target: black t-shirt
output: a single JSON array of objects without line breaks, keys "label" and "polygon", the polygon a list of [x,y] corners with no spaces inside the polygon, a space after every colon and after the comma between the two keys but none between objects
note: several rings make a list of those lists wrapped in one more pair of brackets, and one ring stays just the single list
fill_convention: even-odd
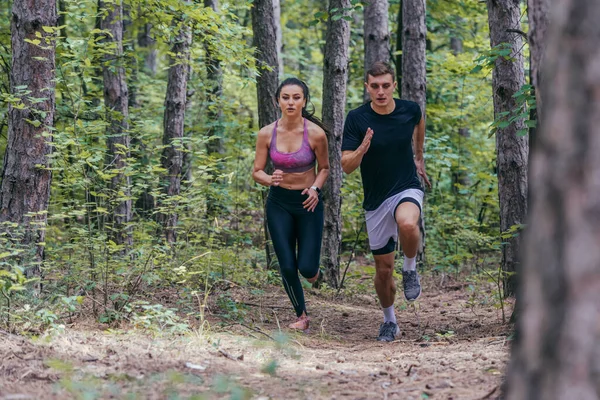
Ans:
[{"label": "black t-shirt", "polygon": [[423,190],[417,175],[411,142],[415,126],[420,122],[422,114],[418,104],[411,101],[395,99],[395,108],[392,113],[385,115],[378,114],[371,107],[369,102],[349,112],[344,125],[342,151],[354,151],[360,146],[369,127],[374,131],[370,146],[363,158],[360,167],[364,191],[364,197],[363,208],[368,211],[375,210],[388,198],[407,189],[414,188]]}]

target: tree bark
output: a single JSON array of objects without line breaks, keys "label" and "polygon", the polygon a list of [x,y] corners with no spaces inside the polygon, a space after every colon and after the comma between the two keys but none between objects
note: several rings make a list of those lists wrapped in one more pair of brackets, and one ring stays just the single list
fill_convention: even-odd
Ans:
[{"label": "tree bark", "polygon": [[108,157],[107,164],[114,175],[111,179],[109,186],[113,193],[113,207],[111,216],[112,230],[112,239],[118,244],[132,245],[132,237],[130,223],[132,216],[132,202],[130,198],[130,178],[125,172],[130,154],[128,99],[128,91],[123,64],[123,10],[121,0],[111,3],[99,2],[101,16],[101,28],[109,33],[102,40],[106,52],[103,57],[104,100],[106,109]]},{"label": "tree bark", "polygon": [[[260,73],[257,79],[257,96],[259,123],[260,128],[278,119],[278,109],[275,96],[278,85],[278,75],[277,36],[274,15],[273,0],[255,0],[251,12],[252,16],[253,44],[256,49],[256,57],[257,67]],[[263,227],[265,234],[265,245],[266,259],[268,268],[272,266],[272,257],[273,251],[270,244],[270,236],[265,218],[263,218]],[[262,191],[263,215],[265,215],[266,197],[266,191]],[[272,165],[269,159],[266,169],[268,174],[272,170]]]},{"label": "tree bark", "polygon": [[329,129],[328,139],[330,171],[328,181],[324,188],[324,197],[325,219],[322,245],[322,263],[325,269],[326,280],[331,287],[337,288],[339,283],[339,271],[342,234],[341,207],[341,188],[343,173],[341,166],[341,152],[343,125],[345,114],[346,92],[348,73],[348,65],[350,30],[349,22],[343,18],[335,20],[331,10],[336,8],[340,10],[350,7],[350,0],[329,0],[329,18],[327,22],[327,29],[325,45],[323,77],[323,106],[322,110],[323,122]]},{"label": "tree bark", "polygon": [[[207,135],[211,138],[206,144],[207,154],[217,162],[224,155],[222,117],[222,107],[218,104],[223,92],[222,86],[223,74],[220,61],[215,56],[214,41],[206,40],[204,42],[207,77],[208,86],[206,95],[209,103],[207,111],[207,118],[210,129]],[[222,210],[221,205],[211,190],[207,194],[207,210],[206,215],[207,219],[212,219],[218,215]],[[219,8],[218,0],[204,0],[204,6],[211,9],[218,14]],[[218,164],[216,169],[210,172],[209,181],[211,185],[217,185],[217,178],[221,164]]]},{"label": "tree bark", "polygon": [[157,59],[156,40],[151,36],[152,27],[152,23],[145,23],[142,27],[138,33],[138,45],[145,51],[144,58],[144,64],[146,72],[152,76],[156,75],[157,67]]},{"label": "tree bark", "polygon": [[48,158],[52,151],[52,136],[48,134],[53,125],[55,106],[55,47],[54,34],[46,32],[42,27],[56,27],[57,19],[56,1],[52,0],[15,0],[13,4],[11,25],[12,67],[10,75],[11,95],[20,98],[19,104],[8,104],[8,137],[3,164],[0,192],[0,222],[10,221],[21,225],[26,231],[22,243],[36,248],[34,260],[37,264],[26,271],[27,276],[40,275],[39,262],[43,260],[44,248],[42,244],[45,238],[46,212],[49,203],[51,179],[50,162]]},{"label": "tree bark", "polygon": [[[542,77],[540,73],[543,60],[545,45],[545,39],[548,22],[548,15],[549,7],[548,0],[528,0],[528,9],[529,31],[528,36],[529,40],[530,58],[530,80],[536,96],[536,108],[531,111],[530,120],[541,120],[543,109],[542,99],[540,95],[540,89]],[[530,135],[529,139],[531,148],[534,144],[536,129],[533,127],[528,130]]]},{"label": "tree bark", "polygon": [[397,93],[399,98],[402,98],[402,70],[403,32],[403,0],[399,0],[399,9],[397,19],[396,42],[396,50],[398,53],[395,60],[396,75],[397,87]]},{"label": "tree bark", "polygon": [[178,219],[178,214],[176,209],[178,202],[174,197],[179,196],[180,192],[182,174],[183,156],[185,145],[183,140],[187,91],[191,37],[191,29],[178,17],[173,24],[178,32],[171,44],[171,51],[172,55],[169,60],[169,68],[165,103],[163,145],[164,147],[161,159],[162,167],[167,171],[163,179],[163,192],[166,196],[161,208],[160,217],[166,241],[170,244],[176,243],[176,227]]},{"label": "tree bark", "polygon": [[[522,50],[522,39],[520,35],[509,31],[520,30],[520,0],[488,0],[488,12],[491,46],[495,47],[503,43],[509,44],[511,48],[511,59],[497,58],[493,72],[493,97],[495,118],[499,119],[503,113],[516,113],[517,104],[513,96],[524,85],[524,72]],[[524,121],[519,119],[504,128],[498,128],[496,134],[497,158],[497,167],[501,233],[508,231],[512,226],[524,223],[527,211],[528,137],[518,136],[517,131],[524,128]],[[502,269],[505,274],[503,280],[505,296],[514,296],[516,289],[517,279],[516,275],[520,243],[520,237],[513,235],[502,240]]]},{"label": "tree bark", "polygon": [[598,179],[600,175],[600,145],[598,89],[600,85],[598,62],[600,58],[600,3],[596,0],[556,0],[548,35],[541,94],[543,98],[544,110],[536,145],[533,149],[531,169],[531,208],[524,239],[524,253],[519,294],[522,312],[517,321],[517,333],[507,377],[507,398],[535,400],[575,399],[588,400],[600,398],[600,199]]},{"label": "tree bark", "polygon": [[273,0],[274,17],[274,21],[276,30],[276,46],[278,58],[278,76],[281,81],[284,73],[283,48],[283,37],[281,23],[281,7],[280,0]]},{"label": "tree bark", "polygon": [[[370,0],[364,7],[364,71],[366,72],[371,66],[375,62],[379,61],[388,63],[390,59],[390,37],[388,25],[388,0]],[[370,101],[370,96],[364,87],[363,96],[365,102]]]},{"label": "tree bark", "polygon": [[[426,23],[425,19],[426,15],[426,0],[402,0],[402,11],[402,91],[402,98],[416,102],[420,106],[422,114],[422,118],[426,119]],[[417,263],[420,264],[424,263],[425,255],[425,241],[426,237],[425,233],[424,216],[422,215],[419,223],[421,235],[420,244],[417,253]],[[424,181],[420,181],[424,186]]]}]

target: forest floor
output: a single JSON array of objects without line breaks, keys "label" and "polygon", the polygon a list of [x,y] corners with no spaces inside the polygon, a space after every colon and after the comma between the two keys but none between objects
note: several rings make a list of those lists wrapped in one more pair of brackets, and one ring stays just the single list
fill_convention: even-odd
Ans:
[{"label": "forest floor", "polygon": [[[493,305],[493,294],[470,290],[468,284],[447,279],[441,286],[438,278],[423,278],[423,294],[415,304],[407,304],[400,289],[396,300],[396,310],[402,334],[394,343],[380,343],[375,340],[382,317],[373,291],[336,296],[311,289],[306,294],[311,321],[311,333],[290,332],[285,326],[293,320],[291,306],[281,287],[270,286],[259,291],[233,285],[226,290],[237,317],[226,319],[216,313],[218,292],[212,296],[203,325],[196,322],[192,333],[149,332],[124,326],[112,330],[81,316],[61,332],[34,339],[0,332],[0,400],[35,399],[393,399],[486,399],[498,396],[509,353],[511,326],[503,323],[500,311]],[[371,277],[359,277],[365,288],[372,287]],[[507,303],[506,316],[510,316],[512,304]]]}]

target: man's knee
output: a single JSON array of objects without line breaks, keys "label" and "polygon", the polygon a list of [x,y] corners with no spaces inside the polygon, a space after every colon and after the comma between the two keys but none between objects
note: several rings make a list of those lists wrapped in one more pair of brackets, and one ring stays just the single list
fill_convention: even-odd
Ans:
[{"label": "man's knee", "polygon": [[406,218],[401,216],[397,218],[397,221],[400,232],[404,233],[408,233],[418,231],[418,219],[416,220],[413,218]]},{"label": "man's knee", "polygon": [[376,279],[385,280],[391,279],[393,275],[394,264],[392,258],[391,262],[387,260],[376,260],[375,264],[376,270]]}]

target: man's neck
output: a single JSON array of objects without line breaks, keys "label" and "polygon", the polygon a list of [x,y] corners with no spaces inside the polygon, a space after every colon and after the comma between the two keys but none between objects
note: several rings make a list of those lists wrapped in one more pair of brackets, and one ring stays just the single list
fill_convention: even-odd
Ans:
[{"label": "man's neck", "polygon": [[392,100],[389,102],[384,106],[379,106],[374,103],[376,102],[371,101],[371,108],[378,114],[382,115],[386,115],[392,113],[395,109],[396,104],[394,99],[390,99]]}]

